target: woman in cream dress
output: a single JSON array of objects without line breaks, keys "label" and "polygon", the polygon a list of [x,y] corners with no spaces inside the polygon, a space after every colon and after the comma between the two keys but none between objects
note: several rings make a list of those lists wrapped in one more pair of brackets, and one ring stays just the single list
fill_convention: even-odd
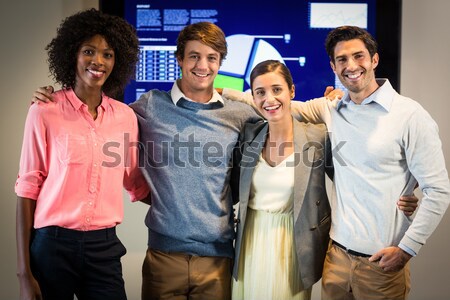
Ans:
[{"label": "woman in cream dress", "polygon": [[325,126],[300,123],[292,118],[290,110],[290,103],[295,91],[291,75],[285,65],[277,61],[269,60],[258,64],[251,73],[251,88],[256,107],[267,121],[254,124],[247,124],[241,135],[240,145],[235,152],[232,186],[235,198],[239,203],[236,251],[232,297],[236,299],[310,299],[312,285],[320,279],[323,263],[329,240],[328,233],[330,226],[330,208],[325,189],[325,171],[333,172],[326,160],[326,150],[330,150]]}]

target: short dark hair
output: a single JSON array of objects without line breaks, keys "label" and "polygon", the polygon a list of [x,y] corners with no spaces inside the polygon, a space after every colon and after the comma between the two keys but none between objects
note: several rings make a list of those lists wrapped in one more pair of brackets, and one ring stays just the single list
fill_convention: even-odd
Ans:
[{"label": "short dark hair", "polygon": [[208,22],[200,22],[188,25],[182,29],[178,36],[177,41],[177,48],[175,53],[176,57],[183,59],[186,46],[187,42],[197,40],[217,51],[220,55],[220,64],[226,58],[227,52],[227,45],[225,35],[223,31],[216,25],[212,23]]},{"label": "short dark hair", "polygon": [[334,29],[329,32],[325,41],[325,47],[328,55],[330,59],[333,63],[335,62],[334,53],[335,48],[338,42],[344,41],[348,41],[354,39],[358,39],[362,41],[365,45],[371,57],[372,58],[378,50],[378,46],[376,41],[370,33],[363,29],[359,27],[355,26],[341,26]]},{"label": "short dark hair", "polygon": [[266,60],[259,63],[255,66],[251,72],[250,77],[250,84],[253,94],[253,83],[256,77],[263,75],[268,73],[275,72],[279,73],[285,80],[287,84],[289,89],[291,89],[293,85],[293,79],[290,70],[286,66],[286,65],[277,60]]},{"label": "short dark hair", "polygon": [[106,14],[94,9],[90,9],[76,13],[66,18],[60,25],[57,30],[57,34],[47,46],[49,69],[53,78],[65,88],[74,88],[76,77],[77,56],[82,43],[97,35],[101,35],[115,52],[115,62],[114,67],[110,75],[102,87],[103,92],[111,97],[116,97],[121,95],[126,85],[135,74],[135,69],[139,56],[139,44],[135,28],[123,19],[119,17]]}]

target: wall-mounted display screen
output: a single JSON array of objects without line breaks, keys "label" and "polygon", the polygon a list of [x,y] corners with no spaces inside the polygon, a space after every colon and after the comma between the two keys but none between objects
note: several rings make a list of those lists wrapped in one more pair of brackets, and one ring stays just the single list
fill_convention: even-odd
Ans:
[{"label": "wall-mounted display screen", "polygon": [[[276,59],[285,63],[292,73],[296,87],[296,99],[303,100],[321,96],[327,85],[341,86],[339,81],[330,68],[329,61],[324,46],[326,35],[332,28],[342,25],[354,25],[365,28],[377,38],[377,16],[379,8],[376,0],[352,1],[301,1],[281,0],[277,1],[259,0],[239,0],[216,1],[192,0],[188,1],[178,0],[127,0],[121,4],[118,11],[129,22],[136,27],[140,42],[140,58],[136,71],[136,79],[127,87],[124,97],[125,102],[129,103],[137,99],[143,93],[153,88],[167,90],[171,88],[174,80],[180,77],[180,70],[175,57],[176,39],[180,30],[188,24],[203,21],[216,23],[225,33],[228,46],[228,54],[221,67],[215,82],[215,87],[229,87],[244,91],[249,89],[249,76],[253,67],[262,60]],[[101,7],[108,13],[108,1],[101,1]]]}]

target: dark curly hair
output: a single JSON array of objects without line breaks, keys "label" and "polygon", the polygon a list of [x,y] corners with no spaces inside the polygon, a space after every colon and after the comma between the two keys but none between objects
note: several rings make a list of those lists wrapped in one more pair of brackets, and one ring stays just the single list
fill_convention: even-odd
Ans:
[{"label": "dark curly hair", "polygon": [[112,72],[106,81],[103,86],[103,92],[107,95],[114,98],[122,95],[126,85],[130,79],[134,78],[135,70],[139,55],[139,44],[135,28],[121,18],[103,13],[95,9],[90,9],[76,13],[68,17],[62,22],[57,30],[57,35],[45,48],[48,52],[48,60],[50,72],[55,81],[59,83],[65,88],[74,88],[76,76],[77,56],[81,44],[96,35],[101,35],[115,52],[115,63]]}]

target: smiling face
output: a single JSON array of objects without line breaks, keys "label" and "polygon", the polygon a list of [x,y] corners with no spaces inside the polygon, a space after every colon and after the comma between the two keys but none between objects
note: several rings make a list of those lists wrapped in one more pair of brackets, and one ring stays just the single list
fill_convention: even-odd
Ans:
[{"label": "smiling face", "polygon": [[283,76],[275,70],[255,77],[252,83],[252,91],[255,104],[260,113],[270,122],[273,122],[285,120],[290,120],[291,118],[290,106],[291,100],[294,96],[295,89],[293,85],[289,88],[288,84]]},{"label": "smiling face", "polygon": [[353,39],[351,40],[338,42],[335,47],[334,52],[334,63],[330,62],[332,69],[339,78],[343,85],[348,89],[351,100],[356,103],[360,103],[378,88],[375,78],[375,69],[378,64],[378,54],[376,53],[371,57],[364,43],[359,39]]},{"label": "smiling face", "polygon": [[220,54],[219,52],[197,40],[187,41],[185,49],[184,57],[177,57],[178,63],[182,70],[181,86],[180,87],[183,93],[189,98],[198,102],[206,102],[211,99],[213,91],[213,83],[220,66]]},{"label": "smiling face", "polygon": [[100,90],[113,69],[115,61],[114,51],[109,46],[104,38],[100,35],[96,35],[82,43],[77,55],[77,67],[75,85],[75,90],[89,90],[93,89]]}]

